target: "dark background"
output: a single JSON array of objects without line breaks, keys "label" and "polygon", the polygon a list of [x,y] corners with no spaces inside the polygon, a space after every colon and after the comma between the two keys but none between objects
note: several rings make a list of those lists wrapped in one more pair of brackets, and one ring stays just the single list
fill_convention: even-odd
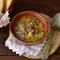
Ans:
[{"label": "dark background", "polygon": [[[10,14],[11,20],[13,17],[14,16],[18,13],[22,11],[29,10],[40,12],[48,15],[51,17],[53,17],[56,13],[60,12],[60,0],[14,0],[13,9]],[[33,59],[29,59],[25,57],[21,56],[21,57],[17,55],[14,53],[12,53],[12,51],[5,47],[4,44],[9,35],[9,25],[7,25],[7,27],[0,28],[0,59],[3,60],[9,60],[7,59],[12,60],[31,60]],[[50,56],[48,60],[60,60],[60,47],[59,47],[56,52],[52,55]]]}]

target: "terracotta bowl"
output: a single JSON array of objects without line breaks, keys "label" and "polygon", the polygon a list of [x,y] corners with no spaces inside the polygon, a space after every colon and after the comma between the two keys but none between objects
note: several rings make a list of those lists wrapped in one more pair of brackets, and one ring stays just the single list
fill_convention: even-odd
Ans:
[{"label": "terracotta bowl", "polygon": [[[46,36],[48,32],[48,23],[44,17],[42,16],[40,16],[42,15],[38,13],[33,11],[24,11],[19,13],[18,13],[12,20],[10,24],[10,30],[13,36],[19,40],[21,43],[25,44],[30,45],[38,43],[43,40],[44,40],[44,39]],[[25,41],[21,41],[23,40],[17,38],[15,34],[14,33],[14,28],[13,30],[14,24],[17,20],[19,20],[22,16],[26,16],[26,15],[30,16],[28,15],[33,16],[34,16],[40,20],[44,25],[45,35],[39,40],[33,43],[34,42],[30,42],[26,43]]]}]

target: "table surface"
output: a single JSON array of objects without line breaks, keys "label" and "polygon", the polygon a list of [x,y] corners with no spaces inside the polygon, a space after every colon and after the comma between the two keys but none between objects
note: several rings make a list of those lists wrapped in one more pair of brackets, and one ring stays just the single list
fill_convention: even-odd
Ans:
[{"label": "table surface", "polygon": [[[13,17],[14,16],[18,13],[22,11],[29,10],[40,12],[50,16],[51,17],[53,17],[56,13],[60,12],[60,1],[58,0],[58,3],[57,0],[48,0],[42,1],[44,0],[39,1],[41,0],[14,0],[13,9],[11,13],[10,14],[11,20]],[[8,59],[11,60],[21,60],[19,59],[24,60],[31,60],[33,59],[29,59],[25,57],[21,56],[21,57],[15,54],[16,53],[11,53],[13,52],[4,46],[6,45],[4,45],[7,38],[8,38],[9,34],[9,25],[7,25],[7,27],[0,28],[0,59],[3,60],[3,59],[8,60]],[[50,56],[48,60],[60,60],[60,47],[59,47],[56,52],[52,55]]]}]

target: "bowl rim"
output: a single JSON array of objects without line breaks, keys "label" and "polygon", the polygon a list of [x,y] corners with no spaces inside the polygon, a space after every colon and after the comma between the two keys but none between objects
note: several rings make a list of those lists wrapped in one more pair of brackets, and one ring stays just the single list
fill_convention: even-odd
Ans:
[{"label": "bowl rim", "polygon": [[[49,31],[48,26],[49,25],[45,17],[41,15],[43,13],[39,13],[34,11],[21,11],[23,12],[19,12],[18,14],[15,14],[17,15],[12,18],[14,19],[12,19],[9,27],[12,34],[12,35],[22,43],[27,45],[31,45],[36,44],[43,40],[44,40],[45,37],[48,33],[48,29]],[[45,36],[43,36],[40,40],[36,42],[33,42],[29,43],[28,41],[28,43],[17,38],[12,31],[12,25],[14,24],[12,24],[14,20],[15,19],[22,14],[24,14],[25,13],[33,13],[38,16],[44,20],[45,20],[46,24],[45,22],[46,26],[45,24],[46,32]]]}]

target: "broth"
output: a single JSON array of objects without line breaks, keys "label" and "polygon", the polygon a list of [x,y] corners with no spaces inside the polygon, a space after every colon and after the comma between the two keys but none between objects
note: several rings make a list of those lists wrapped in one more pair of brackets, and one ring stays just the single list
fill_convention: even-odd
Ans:
[{"label": "broth", "polygon": [[44,29],[44,25],[39,19],[34,16],[23,16],[23,17],[16,21],[14,27],[14,32],[17,38],[23,40],[21,41],[30,42],[35,42],[39,40],[43,37],[45,33]]}]

